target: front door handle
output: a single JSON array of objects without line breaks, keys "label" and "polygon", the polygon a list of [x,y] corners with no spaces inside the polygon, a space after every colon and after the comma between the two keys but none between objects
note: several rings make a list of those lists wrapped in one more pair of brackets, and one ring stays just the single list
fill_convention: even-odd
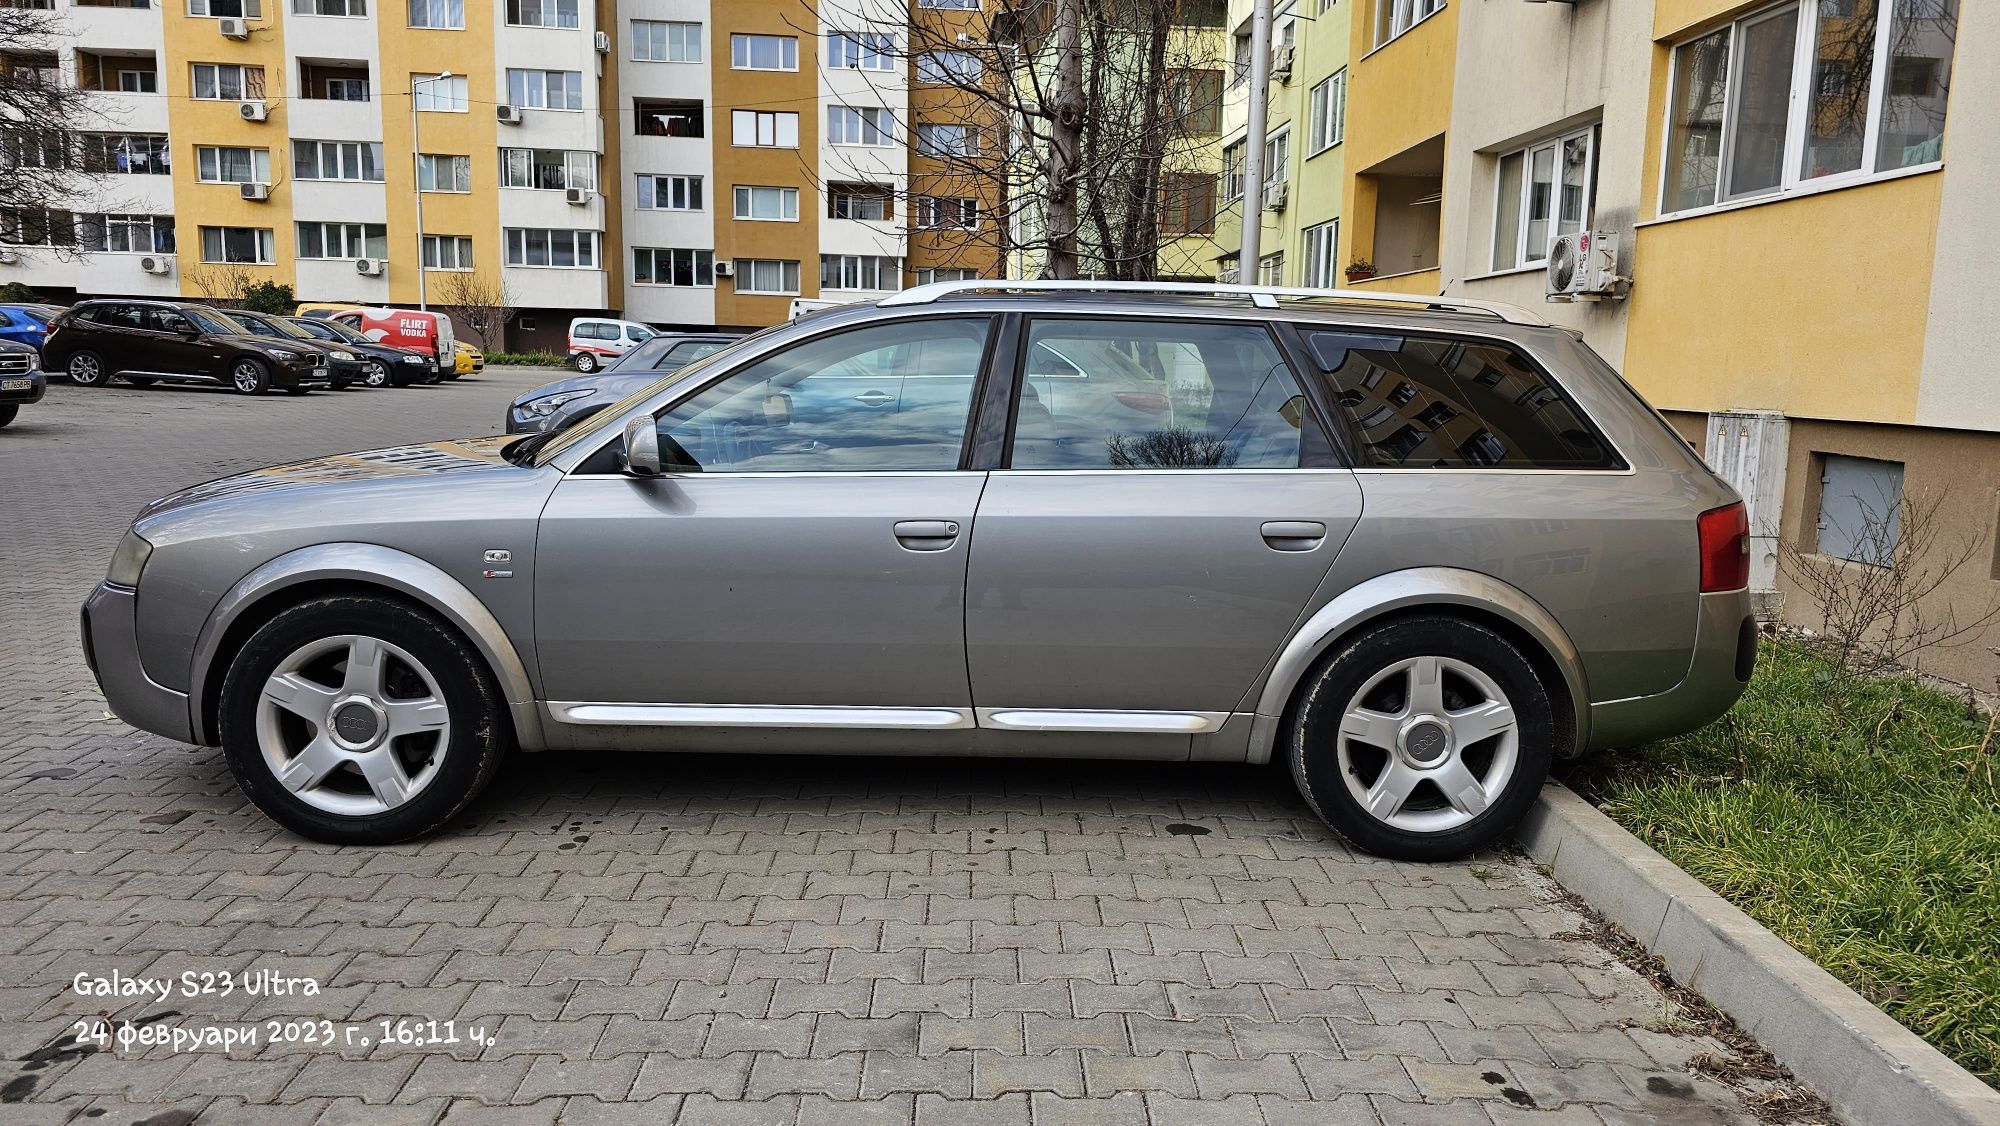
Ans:
[{"label": "front door handle", "polygon": [[959,522],[944,520],[906,520],[896,522],[893,526],[893,533],[899,544],[906,549],[916,551],[938,551],[947,549],[955,542],[960,530]]},{"label": "front door handle", "polygon": [[1315,550],[1325,540],[1326,528],[1323,523],[1315,521],[1267,521],[1261,524],[1260,533],[1269,547],[1280,551],[1303,552]]},{"label": "front door handle", "polygon": [[859,402],[866,406],[877,407],[885,405],[895,401],[895,396],[880,390],[871,390],[854,396],[855,401]]}]

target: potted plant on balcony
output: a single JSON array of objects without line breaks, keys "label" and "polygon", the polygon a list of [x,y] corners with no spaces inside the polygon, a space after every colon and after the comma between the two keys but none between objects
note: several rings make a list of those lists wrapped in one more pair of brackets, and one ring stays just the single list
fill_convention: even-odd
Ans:
[{"label": "potted plant on balcony", "polygon": [[1352,283],[1374,278],[1377,273],[1376,265],[1364,258],[1357,258],[1345,267],[1345,277],[1348,282]]}]

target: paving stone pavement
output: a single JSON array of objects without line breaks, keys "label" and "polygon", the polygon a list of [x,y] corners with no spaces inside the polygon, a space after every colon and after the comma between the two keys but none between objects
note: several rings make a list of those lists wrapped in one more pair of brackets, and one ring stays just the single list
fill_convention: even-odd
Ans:
[{"label": "paving stone pavement", "polygon": [[[275,828],[239,797],[217,753],[138,734],[107,715],[78,653],[75,614],[131,515],[150,496],[224,472],[325,452],[494,431],[506,400],[545,373],[499,369],[454,386],[251,399],[205,390],[54,387],[0,442],[0,1123],[585,1123],[975,1124],[1712,1123],[1750,1120],[1733,1094],[1684,1068],[1710,1041],[1663,1033],[1663,998],[1597,947],[1558,937],[1576,924],[1511,856],[1425,867],[1374,860],[1343,848],[1272,771],[1210,764],[520,755],[464,822],[421,844],[373,850],[315,846]],[[73,979],[115,974],[235,988],[159,999],[78,996]],[[252,1030],[259,1039],[226,1052],[140,1042],[175,1031]],[[316,994],[241,987],[258,971],[317,982]],[[79,1025],[119,1031],[105,1047],[73,1035]]]}]

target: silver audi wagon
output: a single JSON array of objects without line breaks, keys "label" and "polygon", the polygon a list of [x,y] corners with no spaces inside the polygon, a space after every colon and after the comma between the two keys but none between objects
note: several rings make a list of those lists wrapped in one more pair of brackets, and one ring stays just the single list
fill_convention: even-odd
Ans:
[{"label": "silver audi wagon", "polygon": [[248,798],[285,827],[323,841],[385,844],[437,830],[472,802],[513,747],[540,753],[613,749],[1283,762],[1315,812],[1362,849],[1406,860],[1457,858],[1510,832],[1558,759],[1686,732],[1720,716],[1741,694],[1756,656],[1741,501],[1618,375],[1570,333],[1511,306],[1392,294],[1155,284],[968,282],[922,286],[876,302],[810,314],[728,345],[562,432],[376,450],[268,468],[179,491],[142,510],[82,613],[85,650],[109,703],[130,724],[185,742],[220,746]]}]

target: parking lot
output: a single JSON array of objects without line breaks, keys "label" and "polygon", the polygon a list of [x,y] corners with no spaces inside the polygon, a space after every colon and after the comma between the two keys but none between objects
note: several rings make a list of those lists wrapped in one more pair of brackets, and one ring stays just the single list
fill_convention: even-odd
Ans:
[{"label": "parking lot", "polygon": [[[239,797],[217,753],[138,734],[106,714],[77,647],[77,611],[134,511],[151,496],[229,472],[323,453],[498,431],[507,399],[560,373],[498,368],[472,380],[424,388],[250,398],[212,389],[55,386],[0,436],[0,889],[0,1121],[16,1122],[885,1123],[1709,1123],[1751,1119],[1732,1092],[1685,1070],[1709,1041],[1676,1033],[1662,995],[1595,945],[1565,936],[1579,925],[1514,857],[1426,867],[1372,860],[1343,848],[1271,769],[1199,764],[551,755],[517,757],[466,820],[419,844],[369,851],[310,844],[275,828]],[[204,982],[247,972],[263,987],[154,996],[79,996],[77,977]],[[249,1029],[260,1037],[226,1052],[141,1043],[154,1030]],[[77,1023],[125,1031],[128,1047],[74,1038]]]}]

